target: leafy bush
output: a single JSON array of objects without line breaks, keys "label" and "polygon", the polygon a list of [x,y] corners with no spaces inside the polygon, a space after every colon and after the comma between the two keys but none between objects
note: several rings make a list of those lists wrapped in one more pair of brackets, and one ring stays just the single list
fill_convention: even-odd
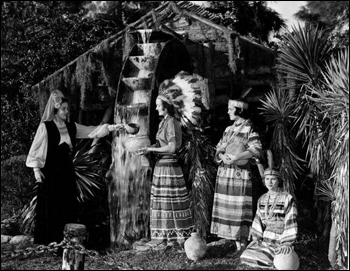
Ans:
[{"label": "leafy bush", "polygon": [[28,203],[33,196],[33,189],[35,181],[33,171],[25,165],[26,155],[18,155],[1,162],[1,211],[2,209],[1,215],[5,217],[14,215],[18,213],[18,211],[22,209],[24,205]]}]

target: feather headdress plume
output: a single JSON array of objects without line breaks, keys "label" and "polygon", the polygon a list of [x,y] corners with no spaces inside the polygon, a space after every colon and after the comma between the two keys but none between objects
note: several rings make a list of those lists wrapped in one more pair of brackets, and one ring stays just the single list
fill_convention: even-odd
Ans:
[{"label": "feather headdress plume", "polygon": [[271,150],[267,150],[267,157],[268,163],[268,167],[264,172],[264,176],[271,175],[276,176],[280,178],[280,174],[279,171],[274,168],[273,156]]},{"label": "feather headdress plume", "polygon": [[172,79],[168,79],[164,81],[160,84],[158,98],[174,106],[177,112],[176,117],[181,120],[181,125],[188,126],[190,122],[191,124],[196,125],[200,119],[201,107],[201,97],[202,91],[199,83],[199,79],[185,72],[181,71]]}]

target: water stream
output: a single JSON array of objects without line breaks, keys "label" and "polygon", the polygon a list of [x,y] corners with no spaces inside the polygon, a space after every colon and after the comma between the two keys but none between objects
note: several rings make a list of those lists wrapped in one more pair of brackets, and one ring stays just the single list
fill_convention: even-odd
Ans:
[{"label": "water stream", "polygon": [[140,33],[143,44],[144,52],[145,57],[150,55],[150,46],[147,46],[148,42],[149,43],[151,35],[153,30],[151,29],[139,29],[141,30],[136,30]]},{"label": "water stream", "polygon": [[[111,174],[112,178],[110,186],[109,196],[111,235],[111,243],[122,244],[126,244],[139,239],[149,237],[149,211],[151,180],[151,170],[148,160],[145,156],[138,156],[135,152],[136,149],[150,144],[148,136],[148,112],[146,103],[122,105],[116,107],[115,117],[117,123],[135,123],[140,125],[140,131],[135,135],[129,135],[123,131],[116,134],[113,139],[112,146],[112,155]],[[145,29],[143,30],[138,30],[141,36],[143,44],[144,56],[151,57],[148,44],[153,29]],[[139,71],[138,78],[149,77],[151,71],[149,70],[150,58],[144,64],[149,66],[139,66]]]},{"label": "water stream", "polygon": [[[109,187],[113,187],[113,191],[110,191],[110,200],[115,201],[113,205],[118,210],[109,210],[119,214],[115,217],[110,218],[118,221],[111,221],[111,225],[115,225],[114,231],[111,235],[111,240],[114,239],[117,244],[126,243],[132,240],[149,237],[149,209],[151,168],[143,166],[142,156],[138,156],[134,152],[129,150],[125,145],[131,139],[137,139],[137,135],[129,135],[122,131],[115,136],[112,143],[112,159],[111,174],[113,184]],[[136,106],[119,106],[117,115],[119,115],[122,123],[139,123],[140,116],[139,112],[140,108]]]}]

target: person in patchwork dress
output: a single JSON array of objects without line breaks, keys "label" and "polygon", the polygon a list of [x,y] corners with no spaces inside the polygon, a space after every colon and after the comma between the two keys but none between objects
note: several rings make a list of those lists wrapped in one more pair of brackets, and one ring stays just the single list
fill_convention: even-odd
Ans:
[{"label": "person in patchwork dress", "polygon": [[[247,115],[248,104],[242,99],[236,100],[229,100],[228,105],[228,112],[230,119],[234,121],[233,125],[227,127],[224,132],[223,136],[217,145],[217,149],[214,160],[219,164],[217,175],[213,205],[211,227],[210,232],[224,239],[235,240],[237,249],[232,256],[237,256],[246,248],[250,227],[253,219],[252,196],[252,177],[250,163],[240,163],[252,158],[258,158],[262,149],[262,145],[258,133],[253,130],[252,124]],[[232,150],[241,148],[242,151],[234,153]]]},{"label": "person in patchwork dress", "polygon": [[[228,105],[228,114],[230,119],[234,121],[233,125],[227,127],[221,139],[217,145],[215,157],[215,162],[219,164],[216,181],[212,217],[210,229],[211,233],[225,239],[235,240],[237,249],[232,256],[236,256],[244,250],[247,245],[247,241],[250,227],[253,219],[252,196],[252,177],[250,165],[248,159],[259,157],[262,148],[258,133],[253,130],[252,124],[248,117],[248,104],[241,98],[236,100],[229,100]],[[231,152],[240,148],[241,152]],[[248,163],[242,164],[244,160]]]},{"label": "person in patchwork dress", "polygon": [[157,143],[153,146],[138,150],[138,155],[154,152],[157,156],[157,161],[153,173],[151,192],[150,213],[150,220],[151,242],[157,245],[157,247],[170,246],[181,248],[186,240],[195,229],[195,224],[190,205],[190,195],[187,189],[182,169],[177,160],[177,154],[182,144],[182,132],[178,109],[184,104],[183,102],[175,103],[174,100],[185,96],[183,91],[191,86],[178,76],[173,80],[167,80],[160,86],[160,90],[156,100],[156,109],[159,115],[163,118],[159,125],[156,137]]},{"label": "person in patchwork dress", "polygon": [[[282,191],[282,181],[278,171],[269,167],[264,173],[264,183],[269,191],[261,196],[258,201],[257,211],[251,229],[251,234],[253,241],[249,244],[247,248],[240,257],[242,263],[255,267],[264,268],[273,268],[275,256],[279,254],[292,255],[294,251],[293,245],[297,238],[298,229],[297,224],[297,210],[295,202],[291,194]],[[286,262],[281,264],[286,266],[287,263],[292,266],[299,263],[290,263]],[[293,260],[298,261],[297,256],[294,256]]]}]

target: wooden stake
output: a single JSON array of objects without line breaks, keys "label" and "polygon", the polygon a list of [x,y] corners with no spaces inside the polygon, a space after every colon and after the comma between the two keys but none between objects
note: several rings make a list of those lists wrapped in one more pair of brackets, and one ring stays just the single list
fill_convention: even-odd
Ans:
[{"label": "wooden stake", "polygon": [[[62,270],[84,270],[84,266],[85,254],[79,252],[79,251],[72,249],[64,249],[63,253],[62,264]],[[87,234],[87,231],[85,225],[79,224],[66,224],[64,230],[64,236],[70,236],[70,240],[77,244],[83,245]]]}]

